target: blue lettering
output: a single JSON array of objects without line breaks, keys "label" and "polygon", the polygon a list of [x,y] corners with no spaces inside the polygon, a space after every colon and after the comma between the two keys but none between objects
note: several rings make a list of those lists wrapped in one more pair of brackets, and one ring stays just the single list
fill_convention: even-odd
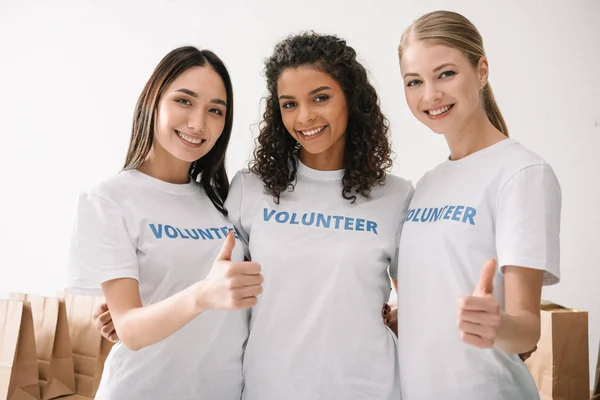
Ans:
[{"label": "blue lettering", "polygon": [[347,230],[353,230],[354,228],[353,223],[354,225],[354,218],[346,217],[345,222],[344,229]]},{"label": "blue lettering", "polygon": [[441,212],[440,215],[439,219],[442,219],[443,218],[443,214],[444,214],[448,207],[447,205],[443,207]]},{"label": "blue lettering", "polygon": [[290,223],[290,224],[294,225],[298,225],[299,223],[300,222],[296,220],[297,215],[296,213],[292,213],[292,217]]},{"label": "blue lettering", "polygon": [[460,221],[460,215],[461,215],[463,210],[465,207],[461,205],[457,205],[455,210],[452,216],[452,220],[459,221]]},{"label": "blue lettering", "polygon": [[186,232],[192,239],[197,240],[199,239],[199,234],[193,229],[190,231],[189,229],[185,229]]},{"label": "blue lettering", "polygon": [[336,221],[335,225],[335,229],[339,229],[340,221],[345,217],[341,216],[333,216],[333,217]]},{"label": "blue lettering", "polygon": [[177,232],[178,232],[182,239],[189,239],[189,237],[184,235],[179,228],[176,228]]},{"label": "blue lettering", "polygon": [[356,230],[359,231],[364,231],[365,224],[365,220],[360,218],[357,218],[356,221]]},{"label": "blue lettering", "polygon": [[445,213],[443,218],[446,219],[450,219],[450,215],[453,211],[455,207],[456,206],[449,206]]},{"label": "blue lettering", "polygon": [[158,229],[156,228],[154,224],[150,224],[150,227],[156,239],[161,239],[162,237],[162,224],[158,224]]},{"label": "blue lettering", "polygon": [[371,231],[378,235],[377,230],[377,223],[373,221],[367,221],[367,231]]},{"label": "blue lettering", "polygon": [[440,208],[435,208],[432,214],[432,217],[430,221],[436,221],[441,217],[442,213],[442,209]]},{"label": "blue lettering", "polygon": [[307,222],[306,218],[308,214],[305,213],[302,218],[302,221],[303,225],[307,226],[311,226],[313,224],[315,216],[315,215],[314,211],[313,213],[310,213],[310,220]]},{"label": "blue lettering", "polygon": [[[287,212],[280,212],[275,216],[275,220],[279,223],[284,223],[288,221],[289,217],[289,213]],[[280,218],[281,217],[283,218]]]},{"label": "blue lettering", "polygon": [[213,235],[209,232],[209,229],[203,230],[199,228],[198,227],[197,231],[200,235],[200,237],[204,240],[208,239],[210,240],[214,240],[214,239]]},{"label": "blue lettering", "polygon": [[213,231],[218,239],[222,239],[224,237],[221,237],[221,233],[219,228],[208,228],[212,231]]},{"label": "blue lettering", "polygon": [[226,238],[228,233],[230,230],[229,228],[225,226],[220,228],[224,238]]},{"label": "blue lettering", "polygon": [[325,217],[323,214],[319,213],[318,215],[317,213],[317,223],[316,225],[317,227],[322,226],[325,228],[329,228],[331,223],[331,216],[329,216],[329,215]]},{"label": "blue lettering", "polygon": [[418,218],[420,213],[421,213],[421,209],[419,208],[418,208],[415,213],[413,219],[412,217],[412,221],[417,222],[418,222]]},{"label": "blue lettering", "polygon": [[[430,217],[432,213],[432,209],[430,208],[425,208],[423,211],[423,213],[420,219],[422,223],[423,222],[427,222]],[[426,214],[427,210],[429,212]]]},{"label": "blue lettering", "polygon": [[178,236],[177,231],[173,227],[169,225],[165,225],[165,231],[166,235],[170,238],[175,238]]},{"label": "blue lettering", "polygon": [[407,214],[407,216],[405,220],[406,221],[410,221],[413,216],[415,211],[414,209],[410,209]]},{"label": "blue lettering", "polygon": [[270,210],[270,211],[266,208],[264,208],[264,221],[267,222],[269,221],[276,212],[275,210]]},{"label": "blue lettering", "polygon": [[472,207],[466,207],[465,213],[463,216],[463,221],[461,222],[465,223],[467,220],[468,219],[470,224],[473,225],[475,225],[474,218],[476,214],[476,209]]}]

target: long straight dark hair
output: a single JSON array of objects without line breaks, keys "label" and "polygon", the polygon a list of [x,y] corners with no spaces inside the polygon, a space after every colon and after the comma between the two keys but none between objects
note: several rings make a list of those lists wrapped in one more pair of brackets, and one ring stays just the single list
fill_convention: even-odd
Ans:
[{"label": "long straight dark hair", "polygon": [[229,188],[229,182],[225,167],[226,150],[229,143],[232,129],[234,108],[232,83],[228,71],[221,59],[215,54],[208,50],[200,50],[191,46],[184,46],[171,51],[160,61],[145,86],[136,104],[129,147],[123,170],[138,168],[145,160],[152,146],[154,137],[157,112],[160,100],[167,88],[178,76],[191,67],[208,65],[216,71],[223,81],[226,90],[227,104],[223,132],[213,147],[206,155],[192,163],[189,172],[192,179],[197,180],[200,175],[200,183],[210,199],[218,210],[225,215],[224,202],[227,196]]}]

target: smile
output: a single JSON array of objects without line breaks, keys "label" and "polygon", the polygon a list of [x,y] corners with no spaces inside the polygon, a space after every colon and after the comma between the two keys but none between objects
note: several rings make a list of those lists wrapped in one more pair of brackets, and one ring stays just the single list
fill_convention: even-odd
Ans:
[{"label": "smile", "polygon": [[426,113],[432,116],[438,116],[446,113],[455,105],[453,104],[445,106],[432,110],[425,110]]},{"label": "smile", "polygon": [[298,132],[304,136],[312,136],[317,134],[323,131],[326,127],[326,125],[321,127],[320,127],[309,130],[302,130],[304,131],[297,130],[297,132]]},{"label": "smile", "polygon": [[179,131],[175,130],[176,133],[179,138],[188,143],[194,145],[199,145],[206,141],[206,139],[201,138],[186,134]]}]

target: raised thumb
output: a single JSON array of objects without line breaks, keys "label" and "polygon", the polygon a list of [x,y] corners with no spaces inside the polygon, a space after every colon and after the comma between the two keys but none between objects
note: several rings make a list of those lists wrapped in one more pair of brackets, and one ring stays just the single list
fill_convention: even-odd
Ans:
[{"label": "raised thumb", "polygon": [[483,296],[488,295],[493,293],[493,280],[496,273],[496,265],[497,263],[495,259],[491,259],[486,262],[482,270],[481,274],[480,279],[473,294],[475,296]]},{"label": "raised thumb", "polygon": [[224,241],[219,254],[216,259],[218,261],[230,261],[231,259],[232,252],[234,248],[235,244],[235,237],[233,231],[230,230],[227,235]]}]

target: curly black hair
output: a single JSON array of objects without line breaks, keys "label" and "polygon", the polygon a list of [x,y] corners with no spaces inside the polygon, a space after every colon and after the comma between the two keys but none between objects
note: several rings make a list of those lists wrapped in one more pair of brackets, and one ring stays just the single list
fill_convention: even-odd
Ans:
[{"label": "curly black hair", "polygon": [[369,81],[366,69],[357,60],[355,50],[343,40],[333,35],[323,35],[312,32],[307,32],[287,37],[276,45],[273,53],[265,62],[265,71],[268,93],[266,100],[266,107],[261,124],[253,159],[250,164],[250,170],[261,178],[268,193],[272,194],[276,203],[279,203],[280,195],[284,190],[294,188],[298,164],[299,143],[289,134],[284,125],[278,100],[277,80],[285,69],[303,66],[310,66],[326,73],[340,84],[348,104],[348,121],[345,140],[344,169],[342,196],[354,203],[358,194],[369,198],[371,188],[384,183],[387,172],[392,165],[390,144],[388,135],[389,122],[380,109],[379,99],[375,89]]}]

